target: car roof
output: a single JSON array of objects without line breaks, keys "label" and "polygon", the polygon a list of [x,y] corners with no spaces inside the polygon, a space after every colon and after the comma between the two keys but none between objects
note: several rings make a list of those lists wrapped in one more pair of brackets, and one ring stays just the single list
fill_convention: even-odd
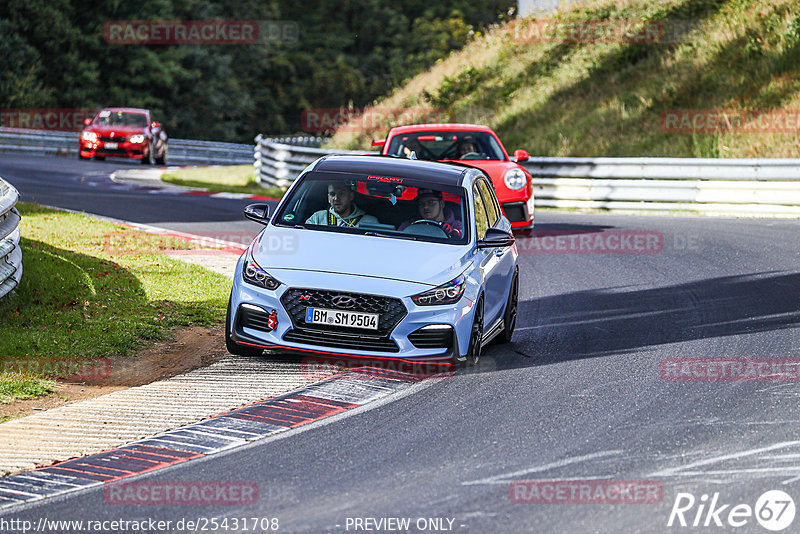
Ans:
[{"label": "car roof", "polygon": [[148,114],[150,110],[139,108],[113,107],[103,108],[102,112],[103,111],[122,112],[139,113],[144,114]]},{"label": "car roof", "polygon": [[424,160],[413,160],[388,156],[366,155],[332,155],[323,157],[312,170],[312,171],[383,175],[391,177],[401,177],[411,179],[424,180],[432,184],[443,185],[461,185],[464,175],[473,168]]},{"label": "car roof", "polygon": [[390,130],[390,134],[393,135],[425,131],[446,131],[467,130],[494,133],[492,129],[484,125],[469,124],[463,123],[434,123],[430,124],[418,124],[395,127]]}]

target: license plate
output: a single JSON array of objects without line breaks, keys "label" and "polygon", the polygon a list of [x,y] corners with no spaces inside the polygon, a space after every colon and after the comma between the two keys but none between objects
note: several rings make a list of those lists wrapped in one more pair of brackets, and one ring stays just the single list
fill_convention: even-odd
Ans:
[{"label": "license plate", "polygon": [[118,147],[118,143],[114,142],[106,142],[105,144],[104,142],[104,147],[110,149],[117,149]]},{"label": "license plate", "polygon": [[307,308],[305,320],[306,324],[321,324],[353,328],[359,328],[377,330],[378,324],[379,314],[316,308]]}]

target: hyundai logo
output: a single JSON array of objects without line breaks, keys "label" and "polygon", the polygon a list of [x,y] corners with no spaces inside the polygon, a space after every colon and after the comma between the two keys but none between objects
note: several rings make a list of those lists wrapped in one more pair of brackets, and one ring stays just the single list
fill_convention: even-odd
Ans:
[{"label": "hyundai logo", "polygon": [[344,308],[349,308],[353,307],[355,303],[355,299],[353,297],[346,295],[337,295],[332,298],[332,304],[337,307]]}]

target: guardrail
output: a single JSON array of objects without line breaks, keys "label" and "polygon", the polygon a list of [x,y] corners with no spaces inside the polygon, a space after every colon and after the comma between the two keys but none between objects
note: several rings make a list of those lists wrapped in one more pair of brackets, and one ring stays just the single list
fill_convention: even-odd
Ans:
[{"label": "guardrail", "polygon": [[[677,158],[570,158],[534,157],[522,164],[534,175],[535,205],[539,207],[604,209],[612,211],[690,211],[712,214],[745,214],[775,216],[800,216],[800,159],[711,159]],[[309,149],[274,143],[258,135],[255,147],[256,175],[263,185],[287,187],[308,164],[327,154],[367,154],[367,151]]]},{"label": "guardrail", "polygon": [[322,156],[333,154],[355,154],[362,155],[371,153],[366,151],[324,149],[298,146],[275,142],[270,138],[266,138],[259,134],[255,139],[254,157],[255,172],[257,181],[266,187],[273,186],[288,187],[306,166]]},{"label": "guardrail", "polygon": [[21,218],[15,206],[19,198],[18,190],[0,178],[0,297],[4,296],[17,287],[21,279],[22,273],[22,252],[19,245],[20,239],[20,234],[18,226]]},{"label": "guardrail", "polygon": [[703,159],[681,158],[532,158],[523,164],[534,176],[535,206],[561,208],[596,208],[617,211],[663,211],[684,210],[710,214],[745,214],[775,216],[800,216],[800,159]]},{"label": "guardrail", "polygon": [[[180,139],[168,139],[168,164],[251,164],[253,160],[253,147],[249,144],[242,144]],[[64,132],[10,128],[0,128],[0,152],[10,152],[78,157],[79,132]],[[270,141],[309,146],[319,146],[324,139],[320,137],[286,136],[282,137],[269,138]]]}]

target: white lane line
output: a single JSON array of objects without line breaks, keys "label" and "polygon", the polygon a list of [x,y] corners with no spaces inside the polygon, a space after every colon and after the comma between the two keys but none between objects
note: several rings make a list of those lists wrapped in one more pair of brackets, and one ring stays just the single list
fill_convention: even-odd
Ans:
[{"label": "white lane line", "polygon": [[522,476],[530,473],[546,471],[552,469],[599,458],[618,455],[624,452],[621,450],[609,450],[560,460],[543,465],[535,466],[514,472],[501,474],[486,478],[473,481],[462,482],[462,485],[497,484],[507,484],[511,482],[508,478]]},{"label": "white lane line", "polygon": [[[800,445],[800,441],[788,441],[779,443],[765,447],[756,448],[725,455],[717,456],[689,463],[681,466],[664,468],[653,473],[649,476],[654,478],[665,477],[684,476],[688,473],[694,474],[705,473],[705,471],[690,471],[695,468],[721,462],[760,454],[766,452],[787,447],[796,446]],[[748,470],[744,469],[740,472],[748,472]],[[737,471],[730,471],[733,473]]]}]

